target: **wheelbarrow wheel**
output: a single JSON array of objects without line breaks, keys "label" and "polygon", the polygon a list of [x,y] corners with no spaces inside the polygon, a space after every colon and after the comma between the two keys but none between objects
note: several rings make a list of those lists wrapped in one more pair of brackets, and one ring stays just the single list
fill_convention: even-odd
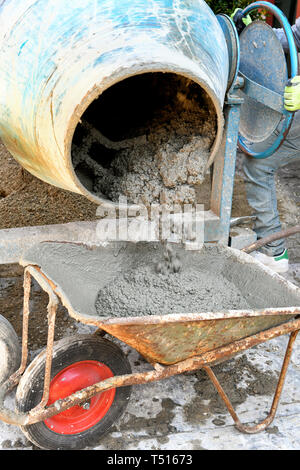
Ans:
[{"label": "wheelbarrow wheel", "polygon": [[[121,387],[97,394],[85,403],[75,406],[44,421],[21,427],[22,431],[31,442],[42,449],[53,450],[80,449],[87,447],[92,447],[100,443],[100,439],[122,415],[126,408],[130,395],[130,387]],[[48,405],[77,391],[107,378],[117,375],[130,374],[131,370],[130,364],[121,349],[115,344],[105,339],[89,335],[78,335],[59,341],[54,345],[49,398]],[[23,375],[18,386],[16,396],[16,407],[19,412],[27,412],[40,403],[43,393],[46,351],[44,349],[32,362]]]},{"label": "wheelbarrow wheel", "polygon": [[21,350],[18,338],[12,326],[8,320],[1,315],[0,316],[0,384],[4,383],[9,377],[13,373],[17,370],[20,365],[21,359]]}]

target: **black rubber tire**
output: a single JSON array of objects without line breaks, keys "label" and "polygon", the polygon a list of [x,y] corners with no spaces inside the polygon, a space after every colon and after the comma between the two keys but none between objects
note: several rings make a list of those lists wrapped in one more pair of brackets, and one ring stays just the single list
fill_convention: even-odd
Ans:
[{"label": "black rubber tire", "polygon": [[19,368],[21,360],[21,349],[18,338],[12,326],[8,320],[1,315],[0,316],[0,384],[4,383],[9,377],[13,373]]},{"label": "black rubber tire", "polygon": [[[80,449],[100,444],[100,440],[123,414],[130,399],[131,387],[121,387],[116,389],[114,400],[106,415],[94,426],[80,433],[69,435],[63,435],[52,431],[42,422],[27,426],[20,427],[27,438],[34,444],[43,449],[54,450]],[[60,341],[54,344],[51,378],[57,375],[60,371],[74,363],[86,360],[98,361],[108,366],[115,375],[131,374],[130,364],[121,349],[112,342],[94,335],[77,335]],[[44,381],[45,349],[32,362],[25,372],[18,386],[16,396],[16,407],[19,412],[27,412],[37,405],[41,400]]]}]

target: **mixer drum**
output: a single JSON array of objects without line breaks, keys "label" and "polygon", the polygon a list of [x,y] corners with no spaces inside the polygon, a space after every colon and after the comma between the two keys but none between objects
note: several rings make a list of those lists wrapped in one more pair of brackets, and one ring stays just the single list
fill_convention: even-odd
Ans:
[{"label": "mixer drum", "polygon": [[[204,91],[215,112],[217,124],[216,136],[210,154],[215,154],[220,146],[223,129],[223,105],[228,79],[228,53],[222,30],[214,14],[203,0],[158,0],[151,2],[144,0],[74,0],[70,2],[57,0],[54,7],[50,0],[7,0],[0,3],[0,136],[9,151],[20,164],[35,176],[52,185],[84,195],[96,203],[110,205],[109,199],[95,194],[87,179],[79,179],[72,162],[71,149],[82,115],[92,107],[93,115],[99,117],[105,125],[107,109],[116,105],[115,90],[120,90],[119,84],[129,79],[131,97],[135,100],[134,106],[143,111],[143,97],[147,97],[151,80],[165,80],[181,77],[180,86],[187,80]],[[111,106],[102,104],[104,93],[112,98]]]}]

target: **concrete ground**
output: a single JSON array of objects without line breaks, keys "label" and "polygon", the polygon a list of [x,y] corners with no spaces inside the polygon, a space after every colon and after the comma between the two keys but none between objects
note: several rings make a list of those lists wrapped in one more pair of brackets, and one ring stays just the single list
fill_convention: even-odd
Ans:
[{"label": "concrete ground", "polygon": [[[134,387],[128,407],[123,417],[95,449],[120,450],[150,449],[183,450],[203,449],[214,450],[274,450],[281,449],[300,450],[300,402],[299,398],[300,378],[300,339],[296,341],[282,396],[275,419],[266,431],[251,435],[242,434],[234,427],[232,419],[203,371],[188,373],[155,383]],[[263,419],[270,408],[287,343],[287,337],[281,337],[251,349],[222,364],[214,367],[214,371],[228,394],[242,422],[249,423]],[[300,164],[282,170],[278,176],[278,196],[284,224],[295,225],[299,220],[298,216],[300,199]],[[0,271],[0,313],[14,320],[14,326],[20,336],[22,297],[22,280],[17,267]],[[19,428],[0,422],[0,449],[25,450],[37,449],[26,438]],[[43,331],[44,323],[38,323],[46,306],[46,299],[41,291],[35,285],[32,307],[35,325],[40,335],[31,339],[30,348],[33,357],[40,349],[45,338]],[[300,287],[300,239],[296,236],[288,240],[291,263],[290,269],[286,277]],[[70,322],[65,311],[61,308],[58,337],[67,336],[75,332],[83,333],[90,329],[74,322]],[[135,350],[122,344],[134,371],[145,371],[151,368]],[[13,406],[13,394],[7,398],[7,406]]]}]

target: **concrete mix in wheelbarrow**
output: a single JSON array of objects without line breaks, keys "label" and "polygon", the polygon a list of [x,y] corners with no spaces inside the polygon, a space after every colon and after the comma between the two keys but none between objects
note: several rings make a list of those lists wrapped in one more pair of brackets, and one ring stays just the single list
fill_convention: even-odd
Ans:
[{"label": "concrete mix in wheelbarrow", "polygon": [[174,313],[189,313],[205,311],[213,312],[231,309],[249,309],[250,305],[237,287],[220,273],[212,272],[208,269],[201,267],[183,265],[178,256],[170,247],[165,247],[163,260],[159,255],[151,263],[142,259],[137,265],[127,271],[120,274],[109,284],[99,291],[96,303],[96,310],[100,316],[113,316],[120,317],[135,316],[158,315]]}]

